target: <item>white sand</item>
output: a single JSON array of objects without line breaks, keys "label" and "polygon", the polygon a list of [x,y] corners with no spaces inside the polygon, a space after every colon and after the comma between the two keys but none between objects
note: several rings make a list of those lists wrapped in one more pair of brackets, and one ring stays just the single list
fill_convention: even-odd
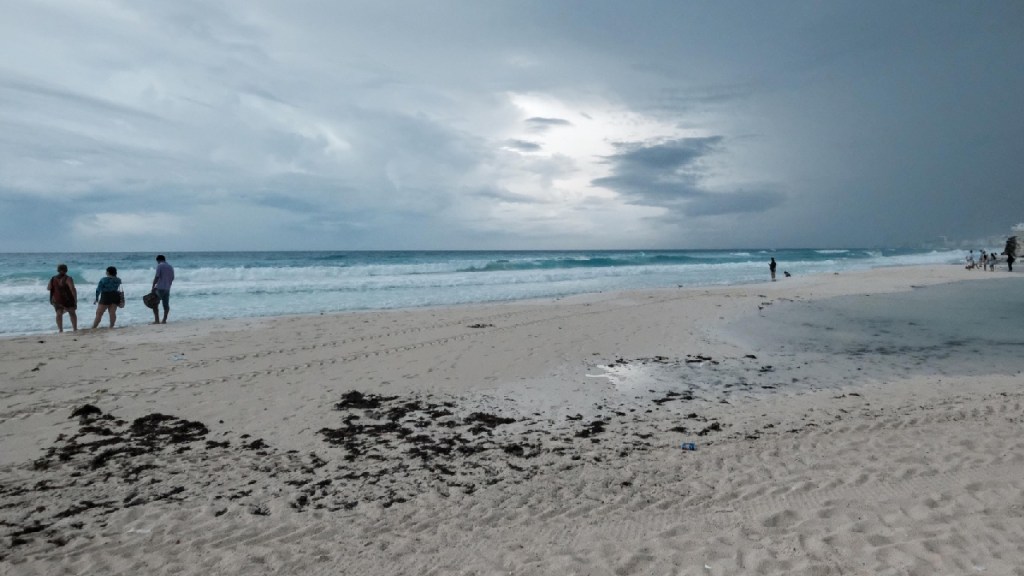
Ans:
[{"label": "white sand", "polygon": [[[927,342],[936,315],[914,311],[936,292],[911,288],[949,283],[969,302],[978,284],[1017,281],[1008,273],[972,273],[953,266],[877,270],[863,273],[788,279],[752,286],[583,296],[556,301],[328,316],[184,323],[0,340],[0,574],[1024,574],[1024,460],[1021,362],[1006,353],[1024,332],[1004,318],[975,350],[953,341],[937,347]],[[895,328],[854,317],[870,304],[831,308],[831,297],[869,295],[883,303],[909,295],[914,303]],[[156,434],[146,443],[132,421],[157,413],[206,425],[180,444]],[[832,346],[891,338],[880,354],[814,352],[827,330]],[[1001,310],[947,305],[941,319],[973,326]],[[374,410],[334,408],[350,391],[396,397]],[[380,439],[361,427],[388,423],[389,408],[405,412]],[[68,416],[89,403],[105,416],[82,420]],[[848,314],[837,337],[830,323],[836,309]],[[696,453],[679,449],[683,441],[698,443]],[[515,419],[505,424],[473,413]]]}]

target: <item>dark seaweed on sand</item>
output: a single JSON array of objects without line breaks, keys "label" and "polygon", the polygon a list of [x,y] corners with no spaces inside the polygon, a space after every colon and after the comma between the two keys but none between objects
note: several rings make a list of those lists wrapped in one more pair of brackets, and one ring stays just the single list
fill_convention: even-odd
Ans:
[{"label": "dark seaweed on sand", "polygon": [[[156,502],[169,503],[202,500],[218,503],[210,514],[274,514],[275,507],[267,502],[283,498],[296,512],[309,509],[342,512],[370,503],[386,508],[410,501],[426,490],[447,496],[457,491],[467,495],[498,483],[520,483],[547,470],[566,471],[585,462],[612,462],[638,450],[648,450],[663,445],[651,433],[631,428],[630,424],[644,421],[643,411],[598,407],[606,415],[588,419],[578,413],[544,421],[540,413],[524,419],[463,407],[455,396],[436,402],[432,396],[386,396],[348,391],[333,406],[339,416],[338,425],[317,431],[327,447],[323,454],[281,450],[262,438],[221,430],[215,437],[204,423],[157,412],[127,422],[86,403],[69,415],[79,425],[76,433],[61,435],[42,457],[23,469],[21,479],[0,486],[0,561],[18,546],[61,546],[105,526],[112,512]],[[608,453],[600,439],[609,433],[631,438],[614,454]],[[56,510],[35,504],[45,493],[74,504]],[[692,401],[692,392],[668,392],[654,404]],[[701,436],[722,430],[717,422],[696,433]],[[666,362],[663,357],[618,362]],[[675,427],[671,433],[686,432],[686,427]],[[3,511],[23,510],[15,517]]]},{"label": "dark seaweed on sand", "polygon": [[[436,403],[417,400],[403,400],[393,396],[365,395],[356,390],[343,394],[343,400],[335,404],[335,410],[346,412],[340,427],[322,429],[318,432],[329,443],[345,449],[344,461],[353,462],[369,459],[384,461],[407,457],[417,460],[444,476],[455,475],[452,468],[455,464],[439,462],[438,459],[476,454],[517,444],[510,439],[511,444],[499,446],[491,438],[494,428],[514,423],[515,419],[476,411],[461,419],[450,410],[457,407],[453,402]],[[534,450],[520,446],[505,452],[527,458],[536,455]],[[377,472],[376,477],[385,476],[389,471],[382,469]]]}]

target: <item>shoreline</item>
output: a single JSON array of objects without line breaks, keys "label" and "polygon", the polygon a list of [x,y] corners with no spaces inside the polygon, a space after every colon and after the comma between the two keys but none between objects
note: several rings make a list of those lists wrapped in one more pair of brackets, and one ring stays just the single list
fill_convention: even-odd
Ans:
[{"label": "shoreline", "polygon": [[[538,298],[555,298],[578,293],[669,288],[681,285],[693,287],[755,283],[766,280],[767,252],[705,251],[668,250],[662,251],[477,252],[463,252],[456,256],[433,256],[418,252],[395,253],[394,258],[347,254],[268,253],[256,258],[220,253],[182,260],[174,300],[188,303],[188,307],[175,306],[175,320],[221,319],[226,312],[252,318],[327,313],[510,302]],[[41,296],[52,266],[31,258],[4,258],[0,254],[0,329],[6,336],[48,333],[54,329]],[[773,254],[790,262],[795,276],[881,266],[954,263],[959,260],[953,253],[891,248],[868,253],[862,250],[780,250]],[[149,310],[138,306],[138,297],[148,292],[152,280],[151,255],[136,254],[122,262],[116,259],[130,305],[118,312],[121,326],[148,324]],[[84,255],[71,269],[80,288],[92,285],[83,274],[102,276],[110,262],[104,255]],[[79,303],[89,324],[93,315],[87,301]],[[33,277],[38,288],[30,287],[29,277]]]},{"label": "shoreline", "polygon": [[[464,309],[527,305],[543,305],[580,299],[594,299],[637,296],[683,291],[697,292],[736,289],[752,289],[762,286],[784,285],[802,287],[809,283],[825,291],[818,294],[831,295],[841,295],[846,293],[841,289],[829,288],[824,279],[834,276],[856,276],[894,271],[930,271],[919,278],[922,285],[935,283],[956,282],[982,278],[980,277],[959,278],[945,273],[953,269],[962,270],[962,266],[922,264],[906,266],[891,266],[860,270],[797,276],[770,281],[736,284],[708,285],[680,285],[673,287],[588,292],[554,297],[542,297],[442,305],[431,305],[391,308],[273,315],[218,318],[189,319],[171,323],[172,329],[184,325],[198,324],[200,328],[227,330],[242,329],[278,320],[329,317],[343,317],[353,315],[443,311],[451,309]],[[44,331],[12,334],[0,334],[0,342],[53,335],[57,337],[56,327]],[[876,287],[882,294],[912,288],[899,282],[883,283]],[[117,326],[115,330],[145,330],[154,328],[151,322]],[[95,330],[80,327],[78,334],[105,333],[107,318],[105,314],[100,326]],[[80,314],[80,321],[87,325],[96,310],[94,304],[89,304],[84,308],[89,310],[88,318]],[[986,279],[991,274],[997,274],[1001,277],[1015,277],[1012,273],[999,271],[985,274]],[[66,333],[73,334],[72,330],[65,328]],[[65,325],[69,321],[65,315]]]},{"label": "shoreline", "polygon": [[[932,301],[946,288],[970,301],[967,281],[983,279],[958,267],[910,267],[784,279],[753,285],[609,293],[497,304],[128,327],[75,340],[71,334],[0,339],[3,347],[0,484],[1,535],[0,573],[101,571],[121,574],[157,564],[167,573],[259,573],[322,570],[367,574],[446,572],[509,573],[704,573],[819,573],[822,569],[961,570],[968,561],[994,572],[1020,565],[1021,517],[985,505],[1024,494],[1022,441],[1015,437],[1022,414],[1016,361],[979,350],[980,370],[970,374],[919,371],[904,351],[877,358],[870,372],[858,373],[864,356],[837,365],[796,344],[826,332],[807,320],[828,320],[822,305],[855,302],[848,314],[863,313],[867,327],[848,322],[850,330],[873,339],[874,310],[855,298],[889,300],[903,294]],[[768,323],[768,339],[740,339],[734,331]],[[947,311],[966,323],[978,321],[970,308]],[[920,339],[922,350],[933,348],[922,335],[895,333],[894,340]],[[97,407],[99,415],[68,417],[85,404]],[[678,443],[693,441],[697,452],[681,452]]]}]

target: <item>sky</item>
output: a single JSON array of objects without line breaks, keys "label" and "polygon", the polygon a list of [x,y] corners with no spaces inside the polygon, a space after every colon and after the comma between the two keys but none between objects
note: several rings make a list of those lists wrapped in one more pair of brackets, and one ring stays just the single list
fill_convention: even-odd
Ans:
[{"label": "sky", "polygon": [[255,250],[350,250],[787,248],[962,246],[1005,238],[1024,217],[1024,1],[923,1],[443,0],[358,2],[342,0],[0,0],[0,252]]}]

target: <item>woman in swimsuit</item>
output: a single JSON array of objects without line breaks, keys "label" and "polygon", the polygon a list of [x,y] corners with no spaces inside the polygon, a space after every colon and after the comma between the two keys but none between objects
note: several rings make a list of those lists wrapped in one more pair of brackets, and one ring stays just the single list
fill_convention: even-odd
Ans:
[{"label": "woman in swimsuit", "polygon": [[112,266],[106,269],[106,276],[99,281],[96,291],[96,298],[93,303],[98,303],[95,319],[92,328],[97,328],[105,311],[109,313],[110,328],[114,328],[116,321],[116,311],[120,302],[121,294],[120,289],[121,281],[117,276],[117,269]]}]

